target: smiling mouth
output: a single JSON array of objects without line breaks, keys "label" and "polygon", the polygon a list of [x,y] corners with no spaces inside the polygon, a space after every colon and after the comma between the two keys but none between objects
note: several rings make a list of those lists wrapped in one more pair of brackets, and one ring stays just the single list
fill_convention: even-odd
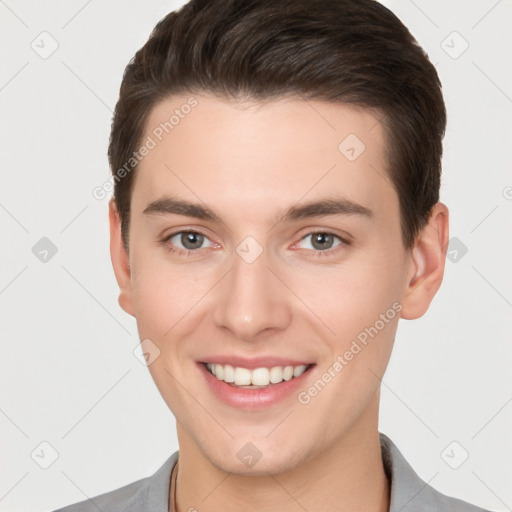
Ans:
[{"label": "smiling mouth", "polygon": [[298,377],[310,369],[314,364],[301,365],[295,366],[274,366],[269,368],[263,367],[251,369],[225,364],[202,363],[210,374],[234,387],[249,389],[267,388]]}]

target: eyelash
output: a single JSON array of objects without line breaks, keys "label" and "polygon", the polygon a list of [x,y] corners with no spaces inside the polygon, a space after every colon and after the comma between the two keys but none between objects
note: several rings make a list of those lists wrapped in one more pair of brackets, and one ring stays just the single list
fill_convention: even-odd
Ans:
[{"label": "eyelash", "polygon": [[[347,247],[351,245],[350,241],[332,232],[317,230],[308,233],[301,238],[299,242],[310,236],[318,234],[330,235],[338,239],[341,243],[333,249],[327,249],[322,251],[311,249],[313,250],[307,249],[307,251],[312,251],[313,257],[323,257],[332,255],[333,253],[337,253],[340,248]],[[182,230],[169,234],[160,241],[168,251],[191,258],[199,253],[201,249],[191,250],[186,250],[175,247],[168,243],[174,236],[185,233],[198,234],[208,238],[208,236],[200,231],[194,230]]]},{"label": "eyelash", "polygon": [[313,257],[325,257],[330,256],[337,253],[347,247],[351,245],[350,241],[334,233],[327,231],[317,230],[308,233],[301,238],[299,242],[310,236],[313,236],[317,234],[321,234],[328,235],[332,236],[340,241],[340,244],[333,248],[324,250],[323,251],[311,249],[307,249],[307,251],[312,251]]},{"label": "eyelash", "polygon": [[204,236],[206,238],[208,238],[206,234],[196,230],[179,230],[181,231],[174,232],[164,237],[161,241],[165,248],[170,252],[187,257],[193,257],[197,255],[200,251],[200,249],[192,250],[177,248],[168,243],[170,239],[177,235],[186,233],[197,234]]}]

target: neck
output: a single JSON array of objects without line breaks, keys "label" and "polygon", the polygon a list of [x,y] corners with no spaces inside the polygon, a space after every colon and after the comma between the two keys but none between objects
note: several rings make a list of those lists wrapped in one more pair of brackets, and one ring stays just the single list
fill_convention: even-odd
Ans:
[{"label": "neck", "polygon": [[290,470],[275,475],[251,476],[229,473],[213,465],[178,423],[178,435],[180,448],[178,472],[176,486],[176,512],[184,512],[196,509],[204,512],[217,511],[234,512],[239,510],[265,512],[278,510],[285,512],[303,510],[342,511],[365,510],[373,512],[389,512],[389,484],[384,470],[377,427],[377,417],[373,425],[363,428],[358,422],[321,453],[313,453]]}]

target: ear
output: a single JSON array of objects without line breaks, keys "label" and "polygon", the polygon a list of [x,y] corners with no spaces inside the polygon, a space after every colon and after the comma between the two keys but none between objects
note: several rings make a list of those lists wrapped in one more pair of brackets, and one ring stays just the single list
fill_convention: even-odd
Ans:
[{"label": "ear", "polygon": [[121,233],[121,221],[114,198],[109,201],[110,246],[111,259],[115,275],[120,291],[118,300],[122,310],[135,317],[132,296],[131,277],[131,273],[129,261],[129,257],[123,243]]},{"label": "ear", "polygon": [[428,222],[417,236],[415,243],[409,254],[409,269],[406,281],[407,285],[402,298],[402,306],[401,317],[405,319],[415,319],[424,315],[440,286],[443,278],[446,258],[446,254],[449,238],[449,215],[448,208],[442,203],[438,202],[434,205]]}]

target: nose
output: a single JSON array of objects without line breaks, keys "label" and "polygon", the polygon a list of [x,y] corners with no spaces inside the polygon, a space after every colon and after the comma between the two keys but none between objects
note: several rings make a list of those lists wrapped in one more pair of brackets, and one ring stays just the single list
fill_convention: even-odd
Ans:
[{"label": "nose", "polygon": [[268,267],[268,261],[264,252],[254,261],[250,263],[235,253],[233,259],[233,267],[220,286],[213,316],[214,321],[217,327],[229,330],[236,339],[249,342],[254,341],[264,332],[268,335],[273,332],[277,333],[285,329],[290,325],[292,316],[290,297],[286,293],[286,288]]}]

